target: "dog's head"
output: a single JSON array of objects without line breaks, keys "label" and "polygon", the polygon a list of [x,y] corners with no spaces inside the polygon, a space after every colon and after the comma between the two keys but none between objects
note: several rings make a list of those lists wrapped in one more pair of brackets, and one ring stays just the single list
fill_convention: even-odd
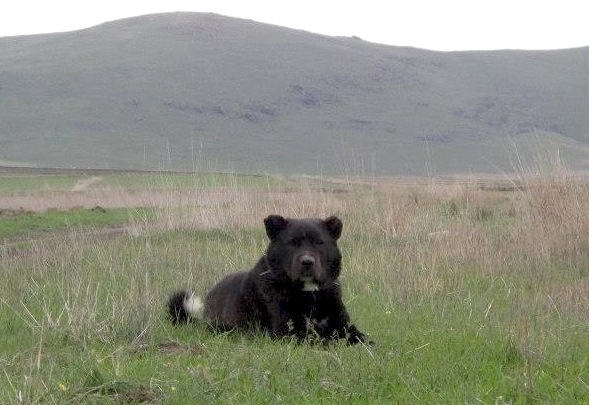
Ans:
[{"label": "dog's head", "polygon": [[266,255],[273,272],[284,273],[294,284],[299,285],[304,291],[316,291],[323,285],[336,281],[341,271],[341,254],[337,245],[337,240],[341,234],[343,225],[339,218],[332,216],[324,220],[320,219],[295,219],[287,218],[277,215],[270,215],[264,220],[266,231],[270,241]]}]

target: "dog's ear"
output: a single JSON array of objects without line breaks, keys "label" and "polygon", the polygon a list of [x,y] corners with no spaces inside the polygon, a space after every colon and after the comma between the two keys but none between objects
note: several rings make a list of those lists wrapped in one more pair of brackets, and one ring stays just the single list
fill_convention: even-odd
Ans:
[{"label": "dog's ear", "polygon": [[338,218],[335,216],[331,216],[326,219],[323,222],[329,233],[335,241],[336,240],[340,237],[342,231],[343,225],[342,221]]},{"label": "dog's ear", "polygon": [[265,229],[266,227],[266,232],[270,240],[273,241],[277,238],[280,232],[285,229],[288,223],[287,219],[279,215],[270,215],[264,219]]}]

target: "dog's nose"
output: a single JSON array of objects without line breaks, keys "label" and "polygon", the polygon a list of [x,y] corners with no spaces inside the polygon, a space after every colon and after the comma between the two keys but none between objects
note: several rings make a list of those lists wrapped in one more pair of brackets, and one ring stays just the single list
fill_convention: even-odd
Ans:
[{"label": "dog's nose", "polygon": [[309,255],[302,255],[300,259],[300,264],[305,268],[311,268],[314,266],[315,262],[315,258]]}]

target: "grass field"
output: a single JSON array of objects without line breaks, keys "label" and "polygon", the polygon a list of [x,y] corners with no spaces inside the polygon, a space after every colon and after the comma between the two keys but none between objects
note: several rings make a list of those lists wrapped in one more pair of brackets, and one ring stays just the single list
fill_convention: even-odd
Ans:
[{"label": "grass field", "polygon": [[[276,178],[228,175],[104,174],[99,176],[0,174],[0,227],[0,370],[0,403],[106,403],[252,403],[335,403],[468,404],[589,403],[589,184],[560,169],[539,175],[524,173],[508,187],[473,180],[413,183],[390,179]],[[310,345],[234,333],[215,335],[199,324],[173,328],[166,318],[164,303],[169,293],[180,288],[191,288],[202,294],[226,273],[251,267],[267,246],[262,221],[270,212],[291,216],[341,216],[345,225],[340,244],[344,257],[343,285],[345,301],[354,322],[377,342],[376,346]],[[32,216],[47,225],[35,230],[30,224]]]}]

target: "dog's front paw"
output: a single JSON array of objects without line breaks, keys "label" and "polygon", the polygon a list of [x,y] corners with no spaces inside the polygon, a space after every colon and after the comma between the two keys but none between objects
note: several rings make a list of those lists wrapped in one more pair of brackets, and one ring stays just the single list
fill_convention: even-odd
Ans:
[{"label": "dog's front paw", "polygon": [[347,345],[354,345],[360,343],[371,345],[377,345],[374,341],[370,339],[363,333],[358,330],[354,325],[349,325],[347,332]]},{"label": "dog's front paw", "polygon": [[271,335],[275,338],[288,338],[291,334],[289,329],[289,325],[284,321],[278,321],[280,322],[275,322],[272,326],[271,331]]}]

